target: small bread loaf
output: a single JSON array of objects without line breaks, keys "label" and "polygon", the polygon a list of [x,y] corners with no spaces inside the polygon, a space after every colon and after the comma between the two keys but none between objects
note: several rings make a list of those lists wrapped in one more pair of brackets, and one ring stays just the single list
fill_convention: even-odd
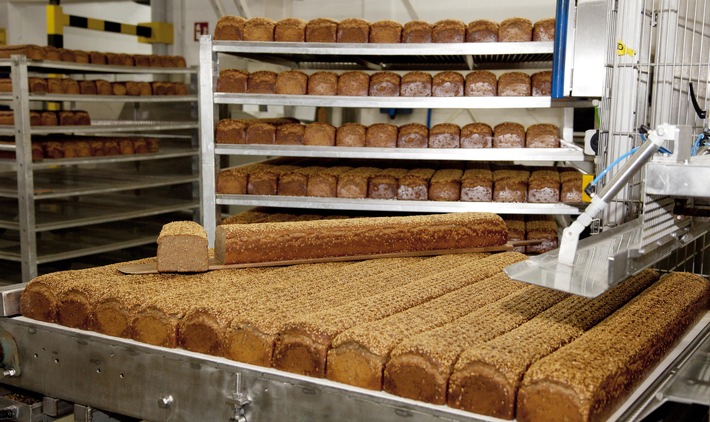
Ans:
[{"label": "small bread loaf", "polygon": [[285,123],[285,124],[276,125],[275,144],[280,145],[304,145],[304,138],[305,126],[299,123]]},{"label": "small bread loaf", "polygon": [[365,126],[358,123],[347,123],[342,125],[337,129],[335,142],[336,146],[349,147],[364,147],[365,145],[366,133],[367,129]]},{"label": "small bread loaf", "polygon": [[47,142],[42,142],[43,156],[50,159],[60,159],[65,157],[63,142],[49,141],[45,141]]},{"label": "small bread loaf", "polygon": [[304,145],[321,146],[331,146],[335,145],[335,138],[336,128],[328,123],[318,122],[306,124],[304,131],[303,140]]},{"label": "small bread loaf", "polygon": [[429,188],[429,200],[440,201],[457,201],[460,199],[462,170],[456,169],[442,169],[437,171],[432,177]]},{"label": "small bread loaf", "polygon": [[97,94],[100,95],[112,95],[113,91],[112,90],[111,84],[109,81],[101,79],[96,79],[94,81],[96,85]]},{"label": "small bread loaf", "polygon": [[306,95],[307,93],[308,76],[304,72],[293,70],[281,72],[277,75],[275,86],[275,94],[300,95]]},{"label": "small bread loaf", "polygon": [[263,122],[255,122],[248,125],[245,132],[246,144],[275,144],[276,140],[276,127],[274,124]]},{"label": "small bread loaf", "polygon": [[449,123],[441,123],[431,127],[429,133],[428,148],[460,148],[460,129],[457,125]]},{"label": "small bread loaf", "polygon": [[499,27],[498,23],[488,20],[474,20],[467,25],[466,32],[466,42],[498,42],[498,37]]},{"label": "small bread loaf", "polygon": [[79,84],[80,94],[85,95],[96,95],[97,93],[97,88],[95,82],[91,80],[82,80],[84,81],[79,81]]},{"label": "small bread loaf", "polygon": [[464,78],[460,73],[449,71],[444,71],[434,75],[432,79],[432,96],[437,97],[449,97],[464,96]]},{"label": "small bread loaf", "polygon": [[486,71],[474,71],[467,74],[465,78],[465,96],[497,96],[497,78],[492,72]]},{"label": "small bread loaf", "polygon": [[535,41],[554,41],[555,35],[555,25],[556,23],[554,18],[548,18],[535,22],[533,29],[532,40]]},{"label": "small bread loaf", "polygon": [[410,169],[405,175],[404,175],[399,178],[399,182],[397,194],[397,199],[402,200],[428,200],[428,191],[430,181],[435,172],[435,169],[423,168]]},{"label": "small bread loaf", "polygon": [[533,203],[557,203],[560,199],[560,180],[558,171],[553,168],[543,168],[532,171],[528,184],[528,202]]},{"label": "small bread loaf", "polygon": [[432,76],[427,73],[417,71],[413,72],[409,72],[402,76],[400,86],[400,95],[407,97],[428,97],[432,95]]},{"label": "small bread loaf", "polygon": [[525,202],[527,198],[527,190],[528,186],[529,172],[525,170],[509,169],[502,169],[494,170],[493,175],[494,186],[493,199],[496,202]]},{"label": "small bread loaf", "polygon": [[161,230],[157,240],[158,247],[157,252],[157,267],[159,272],[200,272],[207,271],[209,266],[208,243],[205,229],[197,223],[192,221],[178,221],[165,224]]},{"label": "small bread loaf", "polygon": [[[523,216],[507,216],[503,218],[506,223],[508,230],[508,242],[522,241],[526,239],[525,226],[525,222]],[[524,245],[513,247],[513,250],[517,252],[524,253],[526,248]]]},{"label": "small bread loaf", "polygon": [[29,77],[28,79],[29,91],[33,93],[44,93],[48,92],[48,80],[43,78]]},{"label": "small bread loaf", "polygon": [[400,83],[401,79],[399,75],[393,72],[376,72],[370,76],[369,89],[369,96],[386,97],[392,97],[399,96],[400,92]]},{"label": "small bread loaf", "polygon": [[557,126],[550,124],[536,124],[528,127],[527,131],[526,131],[525,146],[529,148],[556,148],[560,147],[559,130]]},{"label": "small bread loaf", "polygon": [[249,73],[238,69],[225,69],[220,72],[217,84],[217,92],[238,93],[247,93],[247,82],[249,79]]},{"label": "small bread loaf", "polygon": [[305,35],[306,21],[296,18],[286,18],[281,20],[276,23],[274,31],[274,41],[281,42],[305,42]]},{"label": "small bread loaf", "polygon": [[360,71],[352,71],[341,74],[338,79],[337,90],[337,96],[367,96],[369,92],[369,83],[370,79],[368,74]]},{"label": "small bread loaf", "polygon": [[528,18],[514,18],[506,19],[500,23],[498,40],[501,42],[526,42],[532,40],[532,23]]},{"label": "small bread loaf", "polygon": [[320,197],[330,197],[335,198],[338,194],[338,184],[339,176],[352,169],[349,167],[341,166],[326,168],[319,172],[309,175],[307,190],[307,196]]},{"label": "small bread loaf", "polygon": [[521,72],[510,72],[500,75],[498,81],[498,96],[531,96],[531,84],[530,77],[528,74]]},{"label": "small bread loaf", "polygon": [[275,72],[269,71],[258,71],[249,74],[247,85],[247,93],[271,94],[275,94],[277,75]]},{"label": "small bread loaf", "polygon": [[249,173],[249,169],[245,167],[233,167],[231,168],[222,169],[219,173],[217,180],[217,193],[222,194],[247,194],[247,186]]},{"label": "small bread loaf", "polygon": [[232,119],[222,119],[217,124],[215,130],[215,142],[222,144],[242,144],[246,143],[246,130],[247,124],[246,122]]},{"label": "small bread loaf", "polygon": [[428,129],[425,125],[417,123],[411,123],[400,126],[398,132],[397,147],[402,148],[426,148],[428,145]]},{"label": "small bread loaf", "polygon": [[494,128],[493,148],[521,148],[525,147],[526,134],[525,129],[521,124],[512,122],[506,122],[498,124]]},{"label": "small bread loaf", "polygon": [[218,19],[215,29],[214,36],[214,40],[244,40],[244,27],[247,20],[243,17],[239,16],[223,16]]},{"label": "small bread loaf", "polygon": [[106,54],[102,52],[92,51],[90,52],[89,53],[90,59],[90,63],[93,64],[107,64],[107,59]]},{"label": "small bread loaf", "polygon": [[337,190],[337,197],[344,198],[366,198],[368,195],[369,180],[379,169],[372,167],[355,167],[338,175]]},{"label": "small bread loaf", "polygon": [[63,78],[60,79],[62,86],[62,90],[64,94],[75,95],[80,94],[80,90],[78,81],[70,78]]},{"label": "small bread loaf", "polygon": [[401,168],[386,168],[375,172],[369,181],[368,190],[368,197],[375,199],[396,199],[397,197],[398,186],[400,178],[407,174],[408,170]]},{"label": "small bread loaf", "polygon": [[560,171],[560,178],[561,182],[560,197],[560,202],[582,202],[582,173],[574,169],[565,169]]},{"label": "small bread loaf", "polygon": [[366,134],[365,145],[366,147],[389,148],[395,148],[397,145],[397,137],[398,129],[395,125],[383,123],[378,123],[368,126]]},{"label": "small bread loaf", "polygon": [[122,155],[130,155],[135,154],[135,151],[132,139],[120,139],[118,142],[121,156]]},{"label": "small bread loaf", "polygon": [[258,17],[249,19],[244,23],[243,36],[245,41],[274,41],[274,31],[275,23],[273,20],[266,18]]},{"label": "small bread loaf", "polygon": [[549,217],[544,216],[540,217],[530,216],[526,222],[526,240],[538,240],[542,243],[526,246],[526,252],[530,254],[544,253],[557,248],[558,246],[558,239],[557,226],[556,222]]},{"label": "small bread loaf", "polygon": [[531,78],[532,96],[551,96],[552,72],[550,71],[544,71],[531,74]]},{"label": "small bread loaf", "polygon": [[276,165],[266,164],[261,166],[257,166],[249,172],[249,177],[247,185],[247,193],[251,195],[277,195],[278,191],[278,181],[281,175],[297,169],[297,166],[285,165]]},{"label": "small bread loaf", "polygon": [[465,41],[466,29],[466,24],[460,20],[450,19],[444,19],[435,23],[432,28],[432,42],[437,43],[461,43]]},{"label": "small bread loaf", "polygon": [[468,168],[463,174],[461,180],[461,201],[472,202],[490,202],[494,199],[492,197],[493,191],[493,183],[492,172],[490,169],[483,167]]},{"label": "small bread loaf", "polygon": [[370,27],[369,22],[362,19],[356,18],[343,19],[338,23],[337,28],[336,41],[339,43],[369,43],[369,38]]},{"label": "small bread loaf", "polygon": [[310,75],[308,81],[308,95],[318,95],[335,96],[338,92],[338,75],[332,72],[323,71],[321,72],[317,72]]},{"label": "small bread loaf", "polygon": [[90,61],[88,52],[80,50],[73,50],[74,60],[77,63],[87,63],[87,65]]},{"label": "small bread loaf", "polygon": [[63,94],[63,86],[61,82],[61,79],[57,78],[50,78],[46,79],[46,87],[47,87],[45,92],[47,92],[51,94]]},{"label": "small bread loaf", "polygon": [[401,43],[402,26],[400,23],[390,20],[382,20],[372,23],[370,26],[370,36],[369,43]]},{"label": "small bread loaf", "polygon": [[91,122],[89,114],[87,111],[80,110],[76,110],[73,112],[74,116],[74,125],[81,126],[87,126],[91,124]]},{"label": "small bread loaf", "polygon": [[337,42],[337,31],[338,23],[336,20],[328,18],[317,18],[309,21],[306,26],[306,42],[314,42],[333,43]]},{"label": "small bread loaf", "polygon": [[[55,126],[59,125],[58,117],[56,112],[52,111],[42,111],[40,114],[41,126]],[[32,123],[32,112],[31,114],[31,125]]]},{"label": "small bread loaf", "polygon": [[402,43],[432,43],[432,25],[424,21],[410,21],[404,24],[402,32]]},{"label": "small bread loaf", "polygon": [[532,364],[526,373],[519,392],[517,407],[517,420],[528,422],[545,421],[551,418],[586,421],[607,419],[630,392],[678,341],[681,335],[685,332],[706,312],[710,293],[710,284],[700,276],[688,273],[670,273],[606,319],[566,346]]},{"label": "small bread loaf", "polygon": [[460,148],[491,148],[493,144],[493,131],[491,127],[484,123],[470,123],[461,128],[460,143]]},{"label": "small bread loaf", "polygon": [[278,181],[278,195],[289,196],[306,196],[309,176],[322,171],[325,167],[313,166],[301,167],[285,173],[281,174]]}]

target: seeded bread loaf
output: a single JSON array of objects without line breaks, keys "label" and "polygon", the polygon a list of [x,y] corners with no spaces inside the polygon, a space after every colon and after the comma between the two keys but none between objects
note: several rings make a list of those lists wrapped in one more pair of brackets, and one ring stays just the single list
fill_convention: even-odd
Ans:
[{"label": "seeded bread loaf", "polygon": [[461,43],[465,41],[466,29],[466,24],[459,20],[451,19],[446,19],[435,22],[432,28],[432,42],[437,43]]},{"label": "seeded bread loaf", "polygon": [[402,26],[400,23],[390,20],[380,20],[382,21],[373,22],[370,26],[370,43],[401,43]]},{"label": "seeded bread loaf", "polygon": [[276,126],[275,144],[280,145],[304,145],[304,140],[305,126],[299,123],[286,123],[284,124],[280,124]]},{"label": "seeded bread loaf", "polygon": [[247,82],[247,93],[266,94],[274,94],[276,91],[276,87],[277,73],[270,71],[257,71],[249,74]]},{"label": "seeded bread loaf", "polygon": [[179,221],[169,223],[163,226],[157,239],[157,268],[159,272],[200,272],[207,271],[209,266],[208,245],[205,229],[195,222],[191,221]]},{"label": "seeded bread loaf", "polygon": [[368,182],[368,197],[375,199],[396,199],[398,188],[400,178],[407,174],[408,170],[403,168],[387,168],[376,171]]},{"label": "seeded bread loaf", "polygon": [[523,148],[526,144],[526,133],[525,129],[521,124],[512,122],[504,122],[495,126],[493,130],[494,135],[493,140],[493,147],[498,148]]},{"label": "seeded bread loaf", "polygon": [[464,78],[460,73],[449,71],[443,71],[445,72],[440,72],[434,75],[432,79],[432,96],[437,97],[455,97],[464,95]]},{"label": "seeded bread loaf", "polygon": [[244,40],[244,27],[247,19],[240,16],[223,16],[218,19],[215,29],[214,36],[215,40]]},{"label": "seeded bread loaf", "polygon": [[350,71],[342,74],[338,77],[337,90],[337,95],[342,96],[367,96],[369,92],[369,86],[370,78],[368,74],[360,71]]},{"label": "seeded bread loaf", "polygon": [[542,123],[544,124],[538,124],[532,125],[527,128],[525,142],[525,146],[529,148],[557,148],[560,146],[559,129],[556,125]]},{"label": "seeded bread loaf", "polygon": [[499,76],[498,83],[498,96],[531,96],[531,82],[530,77],[528,74],[521,72],[508,72]]},{"label": "seeded bread loaf", "polygon": [[512,18],[506,19],[500,23],[498,39],[501,42],[524,42],[532,40],[532,23],[529,19],[516,17]]},{"label": "seeded bread loaf", "polygon": [[336,39],[337,43],[369,43],[370,26],[369,22],[358,18],[350,18],[340,21],[337,26]]},{"label": "seeded bread loaf", "polygon": [[497,78],[491,71],[474,71],[467,74],[465,78],[465,96],[497,96]]},{"label": "seeded bread loaf", "polygon": [[542,71],[531,74],[531,88],[533,96],[551,96],[552,71]]},{"label": "seeded bread loaf", "polygon": [[406,97],[428,97],[432,95],[432,76],[427,73],[417,71],[413,72],[408,72],[402,76],[400,84],[400,95]]},{"label": "seeded bread loaf", "polygon": [[332,72],[323,71],[310,74],[308,82],[308,95],[322,95],[333,96],[338,94],[338,75]]},{"label": "seeded bread loaf", "polygon": [[474,20],[467,25],[466,32],[466,42],[498,42],[498,37],[499,27],[498,23],[488,20]]},{"label": "seeded bread loaf", "polygon": [[281,72],[277,75],[275,85],[275,94],[298,95],[306,95],[307,93],[308,76],[302,72],[294,70]]},{"label": "seeded bread loaf", "polygon": [[386,148],[395,148],[397,145],[397,141],[398,127],[392,124],[380,123],[370,125],[367,129],[365,142],[365,146],[369,147]]},{"label": "seeded bread loaf", "polygon": [[441,123],[431,127],[429,131],[428,148],[460,148],[460,129],[457,125],[449,123]]},{"label": "seeded bread loaf", "polygon": [[402,32],[402,43],[432,43],[432,25],[423,21],[410,21],[404,24]]},{"label": "seeded bread loaf", "polygon": [[350,167],[342,166],[337,166],[335,167],[329,167],[309,176],[307,191],[307,196],[322,197],[336,197],[338,194],[338,183],[340,175],[350,170]]},{"label": "seeded bread loaf", "polygon": [[430,181],[435,172],[435,169],[425,168],[416,168],[410,170],[399,179],[397,199],[402,200],[427,200]]},{"label": "seeded bread loaf", "polygon": [[303,137],[304,145],[323,146],[331,146],[335,145],[335,138],[336,128],[328,123],[319,122],[316,122],[305,125]]},{"label": "seeded bread loaf", "polygon": [[247,20],[244,25],[243,32],[244,41],[274,41],[274,32],[275,22],[271,19],[260,17],[256,17]]},{"label": "seeded bread loaf", "polygon": [[492,171],[484,166],[467,169],[462,175],[461,184],[461,195],[460,200],[470,202],[491,202],[493,199],[493,186]]},{"label": "seeded bread loaf", "polygon": [[557,203],[560,199],[560,179],[558,171],[554,168],[543,168],[532,171],[528,183],[528,197],[527,202],[534,203]]},{"label": "seeded bread loaf", "polygon": [[306,42],[320,42],[333,43],[337,42],[337,29],[338,23],[336,20],[327,18],[317,18],[309,21],[306,26]]},{"label": "seeded bread loaf", "polygon": [[286,18],[278,21],[275,26],[274,31],[274,41],[281,42],[305,42],[305,35],[306,21],[296,18]]},{"label": "seeded bread loaf", "polygon": [[234,93],[243,93],[247,92],[247,82],[249,79],[249,73],[236,69],[225,69],[220,71],[216,89],[217,92]]},{"label": "seeded bread loaf", "polygon": [[370,76],[369,89],[369,96],[386,97],[390,97],[399,96],[400,92],[400,81],[401,79],[399,75],[393,72],[376,72]]},{"label": "seeded bread loaf", "polygon": [[548,18],[535,22],[533,29],[532,37],[533,41],[554,41],[555,35],[555,18]]},{"label": "seeded bread loaf", "polygon": [[484,123],[470,123],[461,128],[461,133],[460,144],[461,148],[491,148],[493,145],[493,129],[488,125]]},{"label": "seeded bread loaf", "polygon": [[344,198],[367,198],[368,192],[369,180],[379,169],[372,167],[356,167],[338,174],[337,189],[337,197]]},{"label": "seeded bread loaf", "polygon": [[429,200],[440,201],[457,201],[460,199],[461,187],[461,178],[463,174],[463,171],[458,169],[440,169],[432,176],[429,187]]}]

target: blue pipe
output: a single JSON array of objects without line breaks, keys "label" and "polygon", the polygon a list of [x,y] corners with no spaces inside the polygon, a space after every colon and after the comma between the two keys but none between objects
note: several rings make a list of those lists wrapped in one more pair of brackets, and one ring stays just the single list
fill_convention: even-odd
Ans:
[{"label": "blue pipe", "polygon": [[569,0],[557,0],[556,9],[556,23],[553,56],[552,84],[551,91],[552,98],[561,98],[565,97],[564,86],[564,80],[566,56],[567,30],[570,18],[569,13]]}]

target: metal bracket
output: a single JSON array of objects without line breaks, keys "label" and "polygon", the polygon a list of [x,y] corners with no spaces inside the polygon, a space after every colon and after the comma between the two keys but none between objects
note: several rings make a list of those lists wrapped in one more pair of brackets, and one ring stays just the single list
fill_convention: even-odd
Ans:
[{"label": "metal bracket", "polygon": [[4,378],[11,377],[16,377],[21,375],[21,370],[20,366],[18,349],[15,341],[11,334],[0,327],[0,347],[2,351],[2,374]]},{"label": "metal bracket", "polygon": [[230,418],[230,422],[247,422],[246,415],[246,407],[252,403],[252,399],[245,393],[241,392],[242,390],[241,373],[235,373],[235,391],[231,397],[227,397],[226,402],[234,406],[234,416]]}]

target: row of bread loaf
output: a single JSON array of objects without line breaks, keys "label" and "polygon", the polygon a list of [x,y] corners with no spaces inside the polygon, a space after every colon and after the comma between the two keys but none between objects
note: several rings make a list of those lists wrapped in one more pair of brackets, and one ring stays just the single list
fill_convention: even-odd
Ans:
[{"label": "row of bread loaf", "polygon": [[392,148],[560,148],[559,129],[556,125],[542,123],[529,126],[527,130],[520,123],[508,122],[501,123],[492,128],[489,124],[479,122],[468,124],[462,127],[449,123],[436,124],[430,128],[418,123],[411,123],[399,126],[385,123],[378,123],[367,126],[357,123],[345,123],[337,128],[327,123],[318,122],[305,124],[285,120],[280,122],[271,122],[258,119],[222,119],[215,127],[215,142],[221,144],[261,144]]},{"label": "row of bread loaf", "polygon": [[238,16],[224,16],[218,20],[215,30],[215,40],[269,41],[284,42],[368,43],[436,43],[553,41],[555,33],[555,20],[551,18],[538,21],[534,23],[529,19],[517,17],[506,19],[499,23],[483,19],[475,20],[467,24],[457,19],[444,19],[431,24],[424,21],[410,21],[403,24],[390,20],[384,20],[371,23],[360,18],[352,18],[339,21],[327,18],[318,18],[307,21],[296,18],[286,18],[276,22],[270,19],[260,17],[248,19]]},{"label": "row of bread loaf", "polygon": [[[28,82],[28,88],[31,93],[65,94],[72,95],[121,95],[140,96],[163,95],[188,95],[188,88],[185,83],[166,81],[155,81],[151,82],[141,81],[133,81],[111,82],[103,79],[83,80],[78,80],[70,78],[45,78],[29,77]],[[12,92],[12,79],[0,79],[0,92]]]},{"label": "row of bread loaf", "polygon": [[323,161],[299,160],[287,160],[277,163],[263,162],[223,169],[218,175],[217,193],[224,194],[274,195],[352,198],[482,202],[526,202],[537,203],[582,202],[582,178],[580,172],[573,169],[539,168],[528,169],[520,166],[496,166],[491,169],[485,164],[469,164],[468,168],[450,166],[438,169],[430,163],[397,163],[398,167],[374,167],[372,163],[351,163],[353,167],[336,165],[328,166]]},{"label": "row of bread loaf", "polygon": [[[79,110],[63,110],[59,111],[45,110],[39,111],[31,110],[29,113],[30,126],[83,126],[91,124],[91,120],[87,111]],[[14,111],[0,111],[0,125],[14,125]]]},{"label": "row of bread loaf", "polygon": [[[63,136],[54,135],[50,136],[34,136],[31,144],[33,161],[48,159],[77,158],[154,153],[159,151],[159,139],[150,137],[111,137]],[[0,158],[14,159],[16,154],[12,151],[0,151]],[[15,145],[14,139],[10,137],[0,137],[0,144]]]},{"label": "row of bread loaf", "polygon": [[296,70],[277,72],[263,70],[250,73],[239,69],[225,69],[220,72],[216,92],[233,93],[299,95],[402,97],[521,96],[549,96],[551,92],[552,71],[536,72],[532,74],[517,71],[503,73],[498,77],[490,71],[480,70],[470,72],[465,75],[452,71],[443,71],[433,75],[418,71],[408,72],[401,75],[395,72],[385,71],[369,74],[362,71],[351,71],[338,74],[327,71],[321,71],[309,74]]},{"label": "row of bread loaf", "polygon": [[45,60],[102,65],[127,66],[150,67],[164,67],[186,68],[186,63],[184,57],[180,56],[157,55],[114,53],[108,52],[88,51],[72,49],[58,48],[51,46],[25,45],[10,45],[6,46],[0,46],[0,58],[10,58],[11,55],[23,55],[32,60]]},{"label": "row of bread loaf", "polygon": [[375,390],[384,390],[395,395],[500,418],[543,422],[557,418],[585,421],[606,419],[707,310],[710,284],[700,276],[675,272],[660,279],[655,271],[645,270],[594,299],[585,298],[509,280],[502,271],[507,265],[526,259],[518,253],[490,254],[447,255],[430,258],[401,258],[269,268],[215,271],[197,274],[124,275],[115,270],[118,265],[48,274],[32,280],[21,294],[21,312],[26,317],[166,347],[175,347]]}]

